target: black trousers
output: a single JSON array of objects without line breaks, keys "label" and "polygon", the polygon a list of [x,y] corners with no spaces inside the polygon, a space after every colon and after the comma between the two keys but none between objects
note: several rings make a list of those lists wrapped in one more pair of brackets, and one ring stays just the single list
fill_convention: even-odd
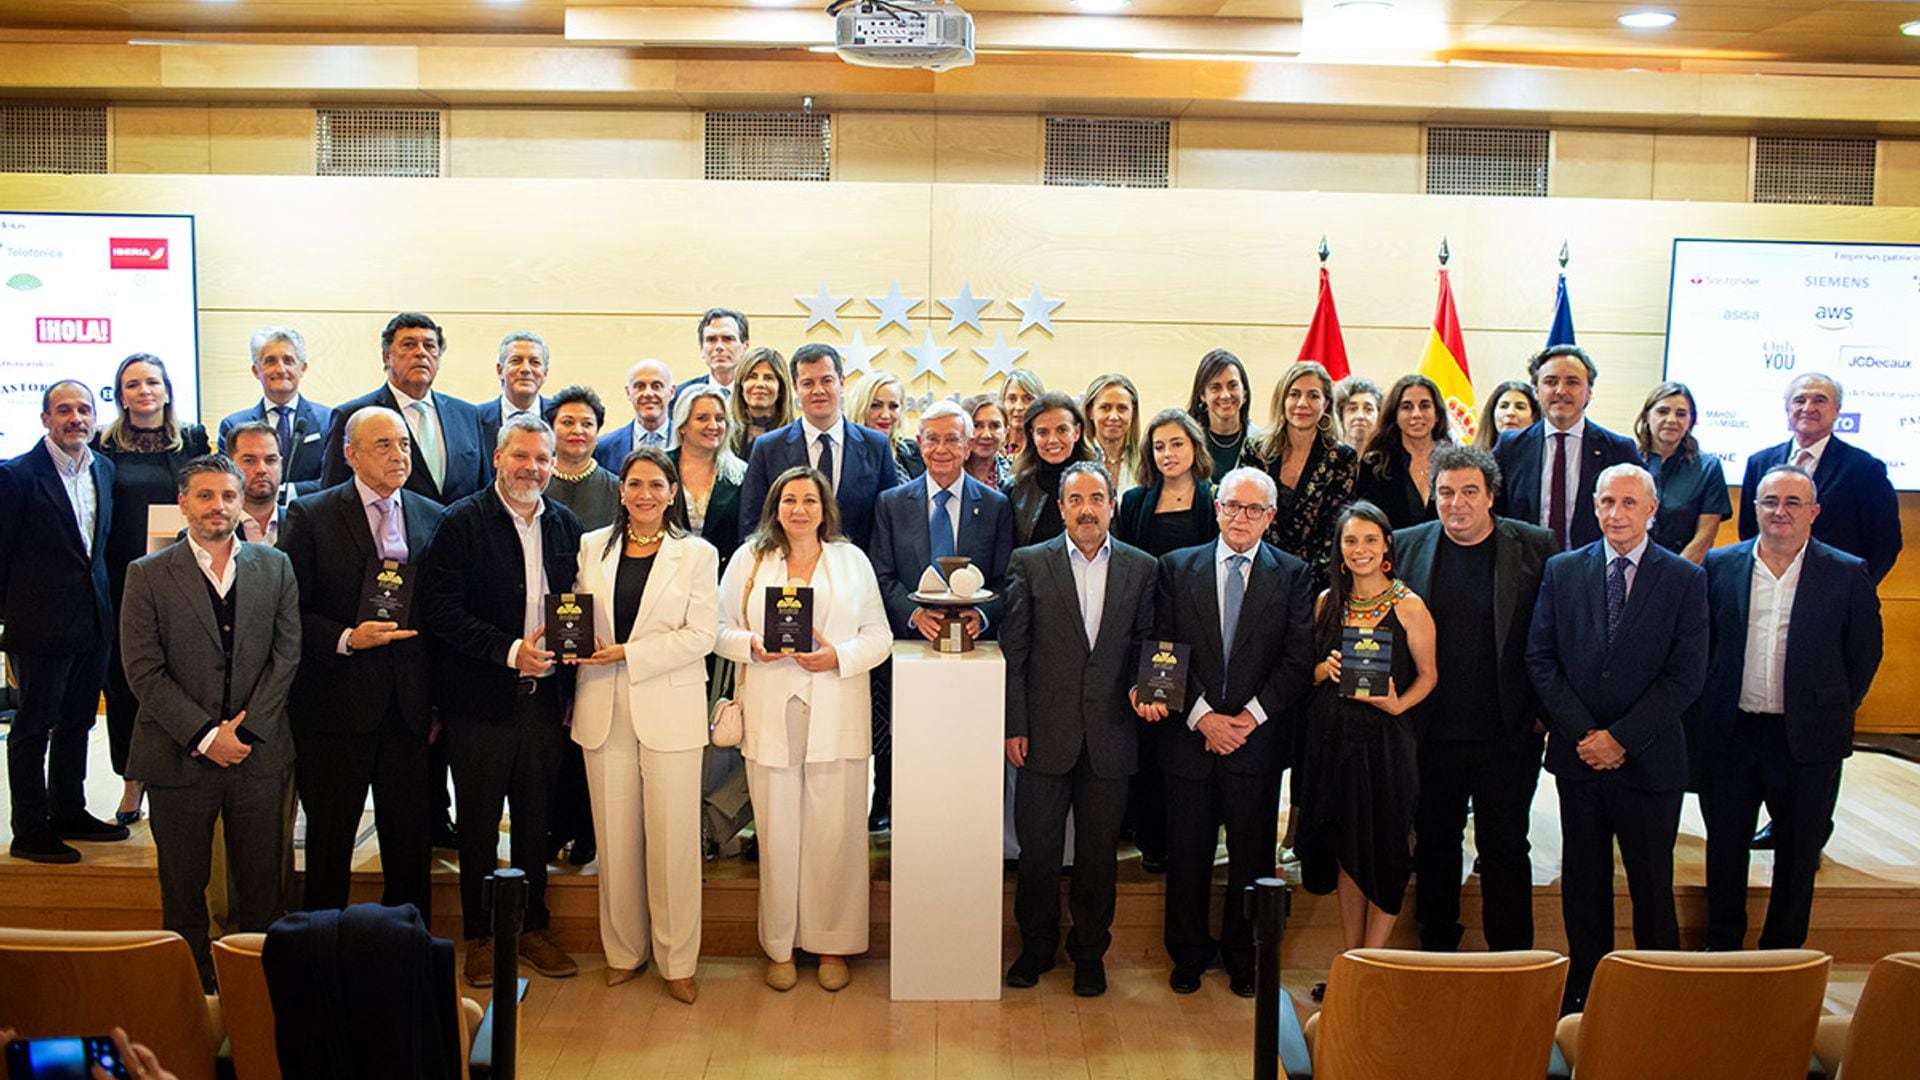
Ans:
[{"label": "black trousers", "polygon": [[1464,931],[1459,919],[1464,829],[1471,801],[1480,868],[1483,930],[1490,950],[1531,950],[1534,941],[1532,875],[1528,834],[1531,807],[1541,766],[1542,739],[1531,735],[1524,742],[1423,740],[1419,748],[1420,797],[1415,820],[1416,919],[1420,926],[1422,947],[1431,951],[1456,951]]},{"label": "black trousers", "polygon": [[1840,760],[1800,764],[1793,759],[1787,740],[1784,716],[1739,713],[1734,740],[1708,761],[1701,802],[1707,828],[1708,948],[1716,950],[1742,949],[1746,933],[1750,841],[1762,802],[1772,819],[1775,852],[1769,902],[1758,945],[1762,949],[1803,947],[1808,933],[1815,877],[1831,820],[1841,769]]},{"label": "black trousers", "polygon": [[1129,790],[1127,810],[1123,828],[1131,826],[1136,846],[1144,859],[1165,860],[1167,846],[1166,833],[1167,825],[1164,776],[1157,763],[1158,728],[1148,721],[1138,720],[1138,767]]},{"label": "black trousers", "polygon": [[303,908],[308,911],[342,908],[348,904],[352,853],[369,790],[374,798],[376,834],[384,879],[381,903],[390,907],[413,903],[431,926],[429,766],[425,736],[407,728],[396,703],[391,701],[378,729],[364,734],[296,732],[296,784],[308,817]]},{"label": "black trousers", "polygon": [[564,740],[555,791],[555,797],[547,849],[556,854],[569,842],[575,843],[576,851],[595,849],[596,845],[591,804],[582,748],[569,737]]},{"label": "black trousers", "polygon": [[16,713],[6,740],[12,835],[23,840],[52,838],[51,820],[83,814],[88,741],[109,653],[106,642],[83,653],[66,655],[10,654],[19,689]]},{"label": "black trousers", "polygon": [[125,675],[119,643],[117,637],[110,649],[102,694],[104,698],[110,760],[111,767],[117,775],[125,776],[133,731],[138,717],[139,703]]},{"label": "black trousers", "polygon": [[1648,792],[1604,779],[1558,782],[1562,825],[1562,909],[1569,946],[1570,969],[1563,1007],[1576,1008],[1583,1004],[1597,963],[1614,947],[1613,846],[1617,839],[1629,887],[1634,947],[1642,949],[1673,949],[1678,947],[1677,917],[1673,892],[1673,855],[1684,791]]},{"label": "black trousers", "polygon": [[1128,789],[1128,778],[1102,778],[1096,775],[1084,747],[1072,771],[1061,776],[1020,769],[1015,796],[1015,824],[1020,851],[1015,913],[1025,952],[1051,957],[1060,940],[1060,876],[1069,810],[1075,817],[1074,873],[1069,884],[1069,907],[1073,924],[1066,943],[1069,956],[1077,962],[1100,960],[1109,948],[1116,901],[1117,849]]},{"label": "black trousers", "polygon": [[469,940],[490,937],[492,924],[483,904],[483,882],[497,868],[499,825],[508,802],[513,807],[509,865],[524,872],[530,888],[523,928],[528,931],[544,930],[551,920],[544,898],[547,875],[547,847],[554,790],[566,735],[561,723],[557,680],[551,677],[535,680],[536,694],[515,696],[511,720],[501,723],[460,717],[442,733],[455,779],[460,830],[460,882],[464,936]]},{"label": "black trousers", "polygon": [[149,787],[151,831],[156,849],[164,928],[180,934],[190,945],[204,985],[212,988],[215,979],[209,949],[209,916],[205,895],[210,876],[215,820],[223,820],[229,887],[227,925],[240,932],[265,932],[283,910],[281,870],[284,846],[289,843],[282,814],[285,768],[261,769],[248,761],[226,768],[201,760],[198,780],[182,787]]},{"label": "black trousers", "polygon": [[[1257,879],[1275,875],[1278,801],[1281,773],[1241,774],[1216,767],[1209,779],[1199,781],[1166,773],[1167,854],[1165,946],[1177,967],[1204,967],[1218,951],[1229,973],[1251,972],[1253,965],[1252,927],[1237,898]],[[1217,946],[1211,934],[1210,901],[1214,861],[1221,826],[1225,827],[1228,856],[1228,896]]]}]

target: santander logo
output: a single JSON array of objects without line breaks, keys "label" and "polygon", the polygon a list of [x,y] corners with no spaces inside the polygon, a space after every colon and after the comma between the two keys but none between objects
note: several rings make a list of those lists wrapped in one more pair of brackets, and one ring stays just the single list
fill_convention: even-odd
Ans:
[{"label": "santander logo", "polygon": [[110,269],[168,270],[168,242],[163,238],[110,238]]}]

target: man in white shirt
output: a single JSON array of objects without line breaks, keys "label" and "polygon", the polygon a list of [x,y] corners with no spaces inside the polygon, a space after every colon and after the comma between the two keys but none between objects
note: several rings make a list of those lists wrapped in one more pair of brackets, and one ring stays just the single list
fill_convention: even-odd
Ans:
[{"label": "man in white shirt", "polygon": [[547,344],[537,335],[528,331],[517,331],[507,335],[500,343],[496,366],[496,374],[502,391],[500,396],[478,406],[482,429],[483,445],[491,447],[504,420],[523,413],[543,418],[548,403],[541,392],[549,374],[549,356]]},{"label": "man in white shirt", "polygon": [[283,461],[275,431],[263,421],[248,421],[234,427],[223,438],[223,450],[241,471],[244,485],[238,535],[243,541],[278,546],[280,524],[283,516],[281,473]]},{"label": "man in white shirt", "polygon": [[626,377],[626,394],[635,416],[633,423],[610,431],[601,437],[594,451],[594,460],[617,476],[626,458],[633,450],[651,447],[666,450],[670,442],[670,407],[673,396],[673,377],[668,365],[657,359],[648,358],[634,364]]},{"label": "man in white shirt", "polygon": [[346,481],[353,472],[345,457],[346,423],[354,412],[374,404],[400,413],[410,431],[412,464],[406,487],[445,506],[490,484],[492,445],[484,441],[476,406],[433,389],[447,345],[444,329],[426,314],[407,312],[392,317],[381,335],[381,355],[386,384],[336,408],[327,438],[321,484],[330,487]]}]

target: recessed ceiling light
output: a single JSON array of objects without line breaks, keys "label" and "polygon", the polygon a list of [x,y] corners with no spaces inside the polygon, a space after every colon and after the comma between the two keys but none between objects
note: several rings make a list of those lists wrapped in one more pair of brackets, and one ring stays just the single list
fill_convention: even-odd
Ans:
[{"label": "recessed ceiling light", "polygon": [[1618,17],[1617,22],[1624,27],[1632,29],[1661,29],[1671,26],[1676,20],[1676,16],[1671,12],[1659,10],[1643,10],[1626,13]]},{"label": "recessed ceiling light", "polygon": [[1109,14],[1119,12],[1130,6],[1130,0],[1072,0],[1073,6],[1084,12],[1098,14]]},{"label": "recessed ceiling light", "polygon": [[1913,37],[1920,37],[1920,19],[1902,24],[1900,30],[1903,35]]},{"label": "recessed ceiling light", "polygon": [[1336,0],[1332,5],[1333,10],[1354,13],[1378,13],[1392,10],[1394,6],[1392,0]]}]

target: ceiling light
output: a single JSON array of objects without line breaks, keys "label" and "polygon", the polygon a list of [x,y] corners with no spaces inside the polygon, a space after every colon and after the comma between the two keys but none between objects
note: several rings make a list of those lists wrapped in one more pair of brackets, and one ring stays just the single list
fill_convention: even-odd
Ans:
[{"label": "ceiling light", "polygon": [[1363,13],[1376,14],[1392,10],[1394,6],[1392,0],[1337,0],[1331,5],[1334,10],[1349,13]]},{"label": "ceiling light", "polygon": [[1627,13],[1618,17],[1617,22],[1624,27],[1631,29],[1661,29],[1671,26],[1676,20],[1676,16],[1671,12],[1659,10],[1642,10]]},{"label": "ceiling light", "polygon": [[1920,19],[1902,24],[1900,30],[1903,35],[1913,37],[1920,37]]},{"label": "ceiling light", "polygon": [[1130,0],[1072,0],[1073,6],[1084,12],[1096,14],[1110,14],[1119,12],[1130,6]]}]

